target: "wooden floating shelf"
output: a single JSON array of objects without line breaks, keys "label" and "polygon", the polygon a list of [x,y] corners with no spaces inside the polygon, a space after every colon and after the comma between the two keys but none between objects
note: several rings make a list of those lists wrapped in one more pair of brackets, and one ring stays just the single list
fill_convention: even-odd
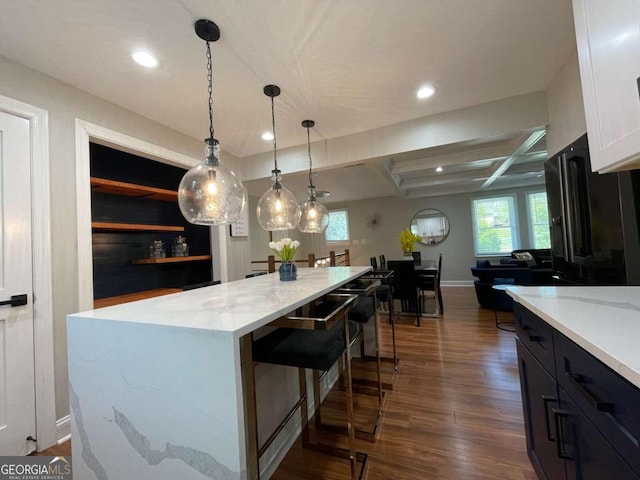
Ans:
[{"label": "wooden floating shelf", "polygon": [[196,256],[176,257],[157,258],[141,259],[136,259],[132,260],[132,264],[161,264],[165,263],[188,262],[195,261],[208,260],[213,257],[210,255],[200,255]]},{"label": "wooden floating shelf", "polygon": [[116,296],[103,298],[94,300],[94,308],[101,308],[139,300],[161,296],[169,294],[181,292],[183,289],[173,288],[159,288],[161,289],[156,289],[138,292]]},{"label": "wooden floating shelf", "polygon": [[140,224],[118,223],[108,222],[92,222],[92,230],[115,231],[155,231],[178,232],[184,232],[184,226],[178,226],[156,225]]},{"label": "wooden floating shelf", "polygon": [[170,190],[147,186],[128,183],[95,177],[90,177],[90,183],[93,191],[100,193],[104,193],[117,195],[152,199],[170,202],[177,202],[177,192]]}]

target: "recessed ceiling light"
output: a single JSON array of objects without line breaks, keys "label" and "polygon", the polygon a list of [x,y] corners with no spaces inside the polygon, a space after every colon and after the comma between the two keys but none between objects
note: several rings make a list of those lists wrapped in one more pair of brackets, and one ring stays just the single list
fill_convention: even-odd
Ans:
[{"label": "recessed ceiling light", "polygon": [[158,65],[158,61],[156,57],[147,51],[143,50],[137,50],[132,53],[132,57],[137,64],[150,68],[156,67]]},{"label": "recessed ceiling light", "polygon": [[273,140],[274,137],[272,132],[264,132],[263,134],[262,132],[261,138],[266,141]]},{"label": "recessed ceiling light", "polygon": [[443,168],[439,166],[439,167],[436,168],[436,172],[442,172],[443,170]]},{"label": "recessed ceiling light", "polygon": [[421,99],[425,99],[430,97],[434,94],[436,90],[434,86],[428,85],[427,85],[420,88],[417,93],[417,97]]}]

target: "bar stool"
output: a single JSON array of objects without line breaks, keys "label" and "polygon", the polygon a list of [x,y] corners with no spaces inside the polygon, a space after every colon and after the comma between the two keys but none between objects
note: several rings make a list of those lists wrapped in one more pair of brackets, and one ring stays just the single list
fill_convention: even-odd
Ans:
[{"label": "bar stool", "polygon": [[383,382],[382,387],[386,390],[393,390],[399,369],[399,359],[397,355],[395,328],[393,294],[392,281],[394,274],[394,270],[374,270],[363,275],[360,279],[370,279],[377,280],[381,283],[376,289],[375,295],[378,301],[386,303],[388,307],[389,323],[391,327],[392,341],[392,357],[380,356],[380,361],[384,363],[392,363],[393,367],[392,377],[390,382]]},{"label": "bar stool", "polygon": [[[360,357],[362,361],[376,361],[376,380],[352,377],[352,383],[364,385],[376,388],[377,392],[378,407],[376,419],[371,430],[356,429],[356,437],[370,441],[375,441],[378,432],[378,428],[381,424],[385,398],[381,377],[378,335],[378,325],[376,291],[381,283],[375,279],[365,279],[359,278],[337,289],[336,292],[348,294],[359,294],[359,302],[348,314],[348,319],[361,325],[357,334],[360,341]],[[374,356],[366,355],[364,329],[365,325],[373,319],[374,328]],[[319,415],[316,419],[316,424],[320,427],[320,418]]]},{"label": "bar stool", "polygon": [[[309,439],[309,430],[307,414],[307,390],[305,368],[315,371],[328,371],[348,348],[351,343],[351,339],[357,335],[358,325],[347,318],[348,314],[358,301],[358,296],[329,294],[319,303],[312,302],[292,315],[274,321],[269,325],[281,327],[253,342],[252,352],[254,362],[298,367],[300,398],[288,414],[262,446],[257,447],[259,459],[298,409],[300,409],[303,447],[350,460],[351,478],[355,479],[362,475],[366,467],[366,454],[356,453],[353,423],[353,403],[351,377],[351,365],[348,354],[345,362],[346,404],[348,447],[346,450],[338,447],[311,443]],[[314,382],[315,414],[320,410],[320,394]],[[359,475],[356,468],[357,460],[363,464]]]}]

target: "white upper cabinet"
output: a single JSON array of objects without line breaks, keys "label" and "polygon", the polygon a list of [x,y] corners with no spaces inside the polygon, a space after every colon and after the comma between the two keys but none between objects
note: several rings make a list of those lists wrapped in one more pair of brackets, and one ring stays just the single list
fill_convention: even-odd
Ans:
[{"label": "white upper cabinet", "polygon": [[574,17],[582,87],[592,167],[594,171],[604,172],[640,168],[640,0],[573,0]]}]

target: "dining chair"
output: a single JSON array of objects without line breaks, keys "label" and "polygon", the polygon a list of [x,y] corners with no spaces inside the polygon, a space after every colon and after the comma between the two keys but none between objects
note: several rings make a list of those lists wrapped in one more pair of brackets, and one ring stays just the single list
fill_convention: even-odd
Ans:
[{"label": "dining chair", "polygon": [[384,253],[379,256],[380,262],[380,267],[381,269],[385,269],[386,267],[386,261]]},{"label": "dining chair", "polygon": [[370,258],[370,263],[373,269],[376,270],[378,269],[377,260],[375,256],[371,257]]},{"label": "dining chair", "polygon": [[391,260],[387,262],[388,270],[394,271],[392,282],[393,300],[397,299],[401,301],[402,310],[407,311],[415,309],[417,325],[420,326],[421,307],[420,304],[420,292],[418,286],[418,278],[413,260]]},{"label": "dining chair", "polygon": [[420,293],[420,300],[421,304],[426,298],[432,298],[434,302],[434,313],[427,316],[436,317],[443,315],[443,306],[442,297],[440,289],[440,283],[442,267],[442,253],[439,257],[437,270],[435,274],[418,274],[418,286]]}]

